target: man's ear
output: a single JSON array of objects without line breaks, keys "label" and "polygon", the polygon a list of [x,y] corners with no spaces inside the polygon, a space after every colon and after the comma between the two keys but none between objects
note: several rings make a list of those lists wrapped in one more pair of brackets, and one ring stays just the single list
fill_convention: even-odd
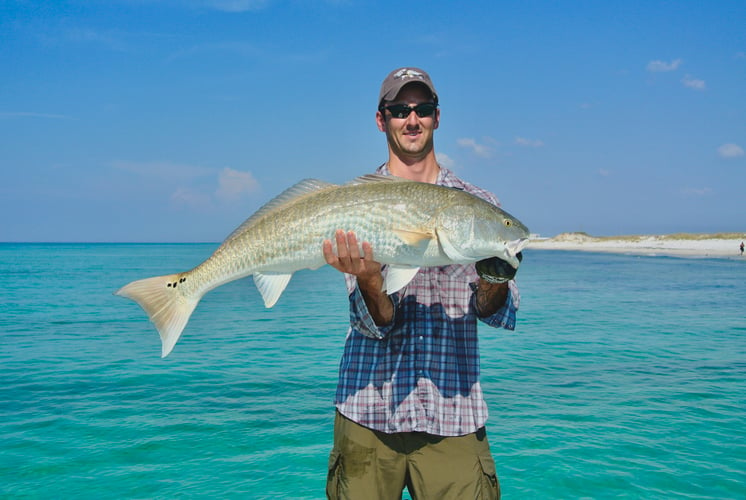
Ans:
[{"label": "man's ear", "polygon": [[376,121],[378,129],[382,132],[386,132],[386,123],[385,118],[382,112],[377,110],[376,115]]}]

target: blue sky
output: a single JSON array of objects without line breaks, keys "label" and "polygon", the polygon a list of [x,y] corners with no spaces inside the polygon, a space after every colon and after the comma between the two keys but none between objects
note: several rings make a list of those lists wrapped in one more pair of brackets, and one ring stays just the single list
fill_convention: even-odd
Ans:
[{"label": "blue sky", "polygon": [[496,193],[505,207],[538,234],[551,235],[569,230],[599,234],[746,231],[746,1],[545,1],[403,2],[344,0],[80,0],[49,2],[5,0],[0,5],[0,241],[220,241],[261,205],[299,179],[313,177],[341,183],[372,170],[386,159],[385,137],[375,127],[374,114],[380,82],[391,69],[409,64],[429,71],[441,96],[441,125],[435,136],[439,160],[462,177]]}]

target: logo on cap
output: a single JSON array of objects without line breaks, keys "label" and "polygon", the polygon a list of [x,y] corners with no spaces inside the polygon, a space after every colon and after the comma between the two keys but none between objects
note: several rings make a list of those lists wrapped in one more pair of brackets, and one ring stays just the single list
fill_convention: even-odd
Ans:
[{"label": "logo on cap", "polygon": [[396,72],[393,76],[396,79],[406,79],[415,78],[421,80],[425,79],[424,75],[420,72],[408,68],[404,68]]}]

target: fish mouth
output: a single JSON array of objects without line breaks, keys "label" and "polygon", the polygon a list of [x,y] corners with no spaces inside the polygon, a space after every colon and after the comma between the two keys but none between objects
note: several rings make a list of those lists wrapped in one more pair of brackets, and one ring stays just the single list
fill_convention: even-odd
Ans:
[{"label": "fish mouth", "polygon": [[519,267],[520,263],[516,255],[521,252],[529,243],[529,238],[521,238],[519,239],[507,242],[505,246],[508,256],[506,261],[516,269]]},{"label": "fish mouth", "polygon": [[506,248],[510,256],[514,256],[521,251],[527,246],[529,242],[529,238],[523,238],[511,241],[506,244]]}]

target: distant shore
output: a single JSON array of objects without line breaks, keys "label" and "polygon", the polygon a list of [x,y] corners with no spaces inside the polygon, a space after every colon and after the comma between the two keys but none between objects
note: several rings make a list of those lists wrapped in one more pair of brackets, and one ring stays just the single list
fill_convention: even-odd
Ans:
[{"label": "distant shore", "polygon": [[528,248],[555,250],[568,250],[617,253],[641,255],[659,255],[695,257],[746,258],[746,254],[741,257],[739,247],[742,241],[746,243],[746,233],[724,233],[704,234],[682,233],[663,235],[639,235],[596,237],[580,232],[563,233],[551,238],[540,238],[532,239]]}]

